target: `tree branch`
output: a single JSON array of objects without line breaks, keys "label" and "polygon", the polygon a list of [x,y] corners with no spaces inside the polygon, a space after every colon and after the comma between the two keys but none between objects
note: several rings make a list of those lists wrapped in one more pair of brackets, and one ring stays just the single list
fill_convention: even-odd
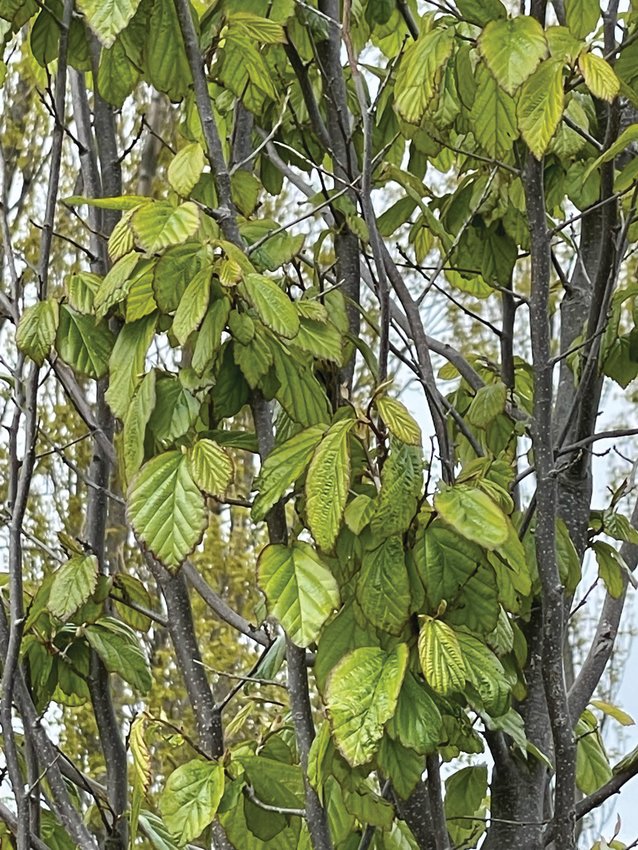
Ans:
[{"label": "tree branch", "polygon": [[563,658],[564,636],[564,590],[561,584],[556,557],[556,532],[557,494],[552,437],[552,367],[550,361],[549,295],[551,263],[551,245],[546,223],[543,176],[543,164],[528,153],[524,176],[524,185],[531,240],[531,284],[530,317],[534,380],[534,404],[532,426],[532,441],[536,466],[537,485],[536,496],[536,560],[542,588],[543,639],[543,662],[544,682],[554,744],[556,779],[554,820],[558,845],[564,850],[575,850],[573,805],[575,781],[575,746],[572,723],[567,698]]}]

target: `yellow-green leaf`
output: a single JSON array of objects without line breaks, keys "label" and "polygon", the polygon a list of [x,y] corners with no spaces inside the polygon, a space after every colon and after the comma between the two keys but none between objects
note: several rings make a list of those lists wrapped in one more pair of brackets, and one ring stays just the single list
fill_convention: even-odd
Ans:
[{"label": "yellow-green leaf", "polygon": [[99,569],[97,558],[91,554],[74,556],[54,573],[47,607],[52,614],[59,619],[65,621],[90,598],[96,587]]},{"label": "yellow-green leaf", "polygon": [[391,434],[399,440],[406,444],[420,446],[422,439],[421,430],[418,424],[403,403],[384,395],[375,398],[375,404],[381,417]]},{"label": "yellow-green leaf", "polygon": [[511,19],[501,19],[490,21],[485,27],[478,40],[479,49],[490,70],[500,85],[509,95],[513,95],[521,85],[534,71],[543,58],[547,56],[547,44],[543,29],[536,19],[529,16],[521,15]]},{"label": "yellow-green leaf", "polygon": [[454,691],[463,691],[466,673],[465,665],[457,637],[453,629],[445,623],[430,617],[423,617],[418,642],[418,648],[421,667],[427,682],[433,690],[444,695]]},{"label": "yellow-green leaf", "polygon": [[112,267],[102,281],[94,297],[94,308],[98,318],[104,317],[110,308],[124,299],[127,295],[133,281],[133,273],[141,256],[135,252],[131,252],[119,259]]},{"label": "yellow-green leaf", "polygon": [[155,457],[143,466],[131,483],[128,494],[128,516],[137,535],[158,560],[171,569],[179,567],[201,539],[206,523],[206,515],[204,497],[192,478],[187,456],[180,451],[170,451]]},{"label": "yellow-green leaf", "polygon": [[247,274],[244,280],[242,288],[242,293],[253,306],[263,323],[281,337],[291,339],[297,335],[300,326],[298,314],[293,304],[283,290],[270,278],[257,274]]},{"label": "yellow-green leaf", "polygon": [[350,461],[349,434],[355,424],[354,420],[341,420],[330,427],[315,451],[308,470],[306,482],[307,512],[310,529],[319,547],[326,551],[332,548],[340,528],[346,503],[351,476]]},{"label": "yellow-green leaf", "polygon": [[203,171],[205,163],[205,155],[202,147],[197,141],[185,146],[178,152],[169,165],[167,176],[170,184],[175,191],[183,197],[188,196],[199,180]]},{"label": "yellow-green leaf", "polygon": [[521,90],[517,108],[518,126],[524,139],[534,156],[539,160],[544,155],[559,124],[563,113],[564,102],[563,79],[563,62],[559,59],[551,59],[543,62],[532,76],[528,78]]},{"label": "yellow-green leaf", "polygon": [[590,52],[579,55],[578,65],[587,86],[591,93],[597,98],[611,102],[617,97],[620,91],[620,81],[612,68],[606,60]]},{"label": "yellow-green leaf", "polygon": [[365,764],[371,760],[378,748],[385,724],[394,714],[406,669],[409,652],[406,644],[400,643],[390,654],[371,646],[359,648],[347,654],[335,667],[329,677],[326,689],[326,705],[336,746],[349,764],[354,767]]},{"label": "yellow-green leaf", "polygon": [[80,11],[85,17],[89,25],[104,46],[109,47],[113,44],[118,33],[125,29],[140,4],[140,0],[77,0],[77,4]]},{"label": "yellow-green leaf", "polygon": [[305,647],[317,640],[322,626],[340,603],[339,588],[335,579],[316,551],[307,543],[297,541],[289,547],[278,544],[267,546],[261,553],[258,563],[258,575],[259,583],[266,596],[270,614],[279,620],[293,642],[300,646]]},{"label": "yellow-green leaf", "polygon": [[146,203],[134,212],[131,218],[131,224],[140,247],[149,253],[155,253],[166,247],[185,243],[197,230],[199,226],[199,211],[196,205],[190,201],[176,207],[164,200],[151,203]]},{"label": "yellow-green leaf", "polygon": [[59,306],[57,301],[51,300],[41,301],[30,307],[26,308],[19,321],[16,334],[16,341],[19,349],[29,356],[40,367],[48,355],[55,339],[59,320]]},{"label": "yellow-green leaf", "polygon": [[234,469],[232,460],[226,451],[214,441],[210,439],[199,439],[189,451],[189,456],[193,478],[196,484],[205,492],[213,496],[222,497],[232,481]]},{"label": "yellow-green leaf", "polygon": [[463,485],[447,487],[434,497],[434,507],[444,521],[466,538],[489,550],[496,548],[507,541],[509,530],[507,517],[494,501],[481,490]]},{"label": "yellow-green leaf", "polygon": [[255,521],[263,520],[270,508],[283,497],[288,487],[301,476],[311,461],[314,451],[325,433],[326,429],[325,425],[315,425],[301,431],[274,449],[265,460],[254,485],[258,493],[252,508],[252,516]]},{"label": "yellow-green leaf", "polygon": [[421,35],[416,41],[409,44],[403,54],[396,79],[394,108],[405,121],[416,124],[420,122],[428,106],[434,101],[439,90],[445,66],[453,50],[454,32],[452,28],[435,28]]},{"label": "yellow-green leaf", "polygon": [[514,99],[501,88],[492,74],[481,64],[477,69],[477,89],[470,115],[471,124],[477,140],[489,156],[496,158],[504,156],[511,150],[514,141],[519,135],[516,119],[516,108]]},{"label": "yellow-green leaf", "polygon": [[200,758],[192,760],[178,767],[169,777],[160,799],[159,806],[163,821],[180,848],[199,837],[203,831],[214,819],[224,791],[224,769],[220,763],[213,761],[206,761]]},{"label": "yellow-green leaf", "polygon": [[172,331],[180,344],[184,345],[191,333],[199,327],[206,313],[210,297],[212,269],[207,266],[197,272],[186,288],[181,298],[174,317]]},{"label": "yellow-green leaf", "polygon": [[467,413],[467,419],[473,425],[484,429],[500,413],[504,411],[507,399],[507,389],[504,383],[498,382],[481,387],[477,392],[473,400]]}]

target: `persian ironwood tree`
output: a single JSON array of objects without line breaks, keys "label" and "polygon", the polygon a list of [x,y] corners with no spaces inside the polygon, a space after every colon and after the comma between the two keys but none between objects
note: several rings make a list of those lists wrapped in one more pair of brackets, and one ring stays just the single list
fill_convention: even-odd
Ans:
[{"label": "persian ironwood tree", "polygon": [[[635,751],[611,767],[602,741],[601,718],[632,722],[600,693],[619,636],[626,591],[638,559],[638,507],[630,474],[604,494],[591,469],[594,448],[631,437],[632,382],[638,375],[634,242],[637,231],[638,10],[593,1],[369,0],[0,0],[2,106],[1,205],[4,531],[5,568],[0,598],[1,728],[8,802],[0,804],[6,839],[20,850],[196,846],[243,850],[423,850],[576,848],[583,821],[638,773]],[[601,612],[583,654],[574,640],[573,617],[597,603]],[[617,399],[599,426],[603,395]],[[601,846],[625,847],[616,834]]]}]

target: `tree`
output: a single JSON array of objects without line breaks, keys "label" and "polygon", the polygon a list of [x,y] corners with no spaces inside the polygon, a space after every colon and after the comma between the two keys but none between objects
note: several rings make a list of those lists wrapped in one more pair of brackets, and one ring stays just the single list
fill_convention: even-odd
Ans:
[{"label": "tree", "polygon": [[[174,847],[419,850],[576,848],[582,822],[638,773],[635,750],[610,767],[600,718],[632,722],[620,708],[597,696],[618,641],[626,592],[638,559],[638,512],[630,474],[613,483],[604,504],[593,483],[592,458],[596,444],[631,437],[632,383],[637,375],[634,266],[638,81],[638,13],[586,0],[532,1],[528,10],[496,0],[417,3],[412,0],[223,0],[210,4],[185,0],[2,0],[2,332],[6,570],[0,607],[2,741],[11,799],[0,806],[6,840],[19,848]],[[600,599],[598,625],[579,654],[573,623]],[[600,430],[600,407],[611,392],[618,399]],[[430,327],[436,310],[445,313],[441,339]]]}]

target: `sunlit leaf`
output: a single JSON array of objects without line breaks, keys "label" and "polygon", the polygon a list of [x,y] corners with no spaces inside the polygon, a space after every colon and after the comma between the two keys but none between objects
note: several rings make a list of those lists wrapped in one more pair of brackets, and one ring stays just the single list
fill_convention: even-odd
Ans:
[{"label": "sunlit leaf", "polygon": [[208,761],[198,758],[181,765],[170,774],[160,798],[159,807],[164,822],[180,847],[197,838],[213,820],[224,791],[224,770],[222,765],[213,761]]},{"label": "sunlit leaf", "polygon": [[74,556],[60,568],[54,575],[49,595],[48,606],[49,611],[60,620],[66,620],[82,605],[89,599],[96,587],[99,569],[97,558],[92,554]]},{"label": "sunlit leaf", "polygon": [[206,523],[205,504],[201,492],[193,480],[186,455],[179,451],[170,451],[157,456],[144,465],[131,483],[128,494],[128,514],[132,525],[140,539],[158,560],[170,568],[178,568],[200,540]]},{"label": "sunlit leaf", "polygon": [[41,366],[48,355],[56,337],[59,319],[59,306],[57,301],[52,300],[40,301],[34,305],[25,309],[18,324],[16,335],[16,342],[19,348],[40,366]]},{"label": "sunlit leaf", "polygon": [[234,470],[232,460],[226,451],[211,439],[199,439],[189,452],[191,470],[195,483],[206,493],[217,496],[221,498],[232,481]]},{"label": "sunlit leaf", "polygon": [[326,693],[326,705],[336,745],[346,760],[354,767],[367,763],[373,757],[382,736],[384,725],[394,713],[405,672],[408,658],[408,646],[400,643],[390,654],[376,647],[365,647],[357,649],[345,656],[335,668],[329,678]]},{"label": "sunlit leaf", "polygon": [[279,619],[292,640],[300,646],[307,646],[317,639],[321,628],[330,615],[339,606],[339,591],[337,583],[329,569],[310,545],[297,540],[290,548],[277,544],[266,547],[259,556],[258,569],[259,583],[267,598],[270,613]]},{"label": "sunlit leaf", "polygon": [[315,450],[308,470],[306,482],[306,504],[309,526],[319,547],[327,551],[331,549],[337,536],[342,520],[348,493],[351,473],[350,462],[349,436],[354,424],[354,420],[341,420],[330,427]]},{"label": "sunlit leaf", "polygon": [[508,19],[491,20],[485,27],[478,41],[479,49],[489,68],[501,87],[510,95],[514,94],[521,85],[534,71],[543,58],[547,55],[547,45],[543,29],[536,19],[530,16],[523,15]]},{"label": "sunlit leaf", "polygon": [[418,644],[420,662],[426,680],[433,690],[444,695],[454,691],[462,691],[465,683],[466,671],[465,665],[457,636],[453,629],[445,623],[430,617],[424,617],[420,629]]}]

